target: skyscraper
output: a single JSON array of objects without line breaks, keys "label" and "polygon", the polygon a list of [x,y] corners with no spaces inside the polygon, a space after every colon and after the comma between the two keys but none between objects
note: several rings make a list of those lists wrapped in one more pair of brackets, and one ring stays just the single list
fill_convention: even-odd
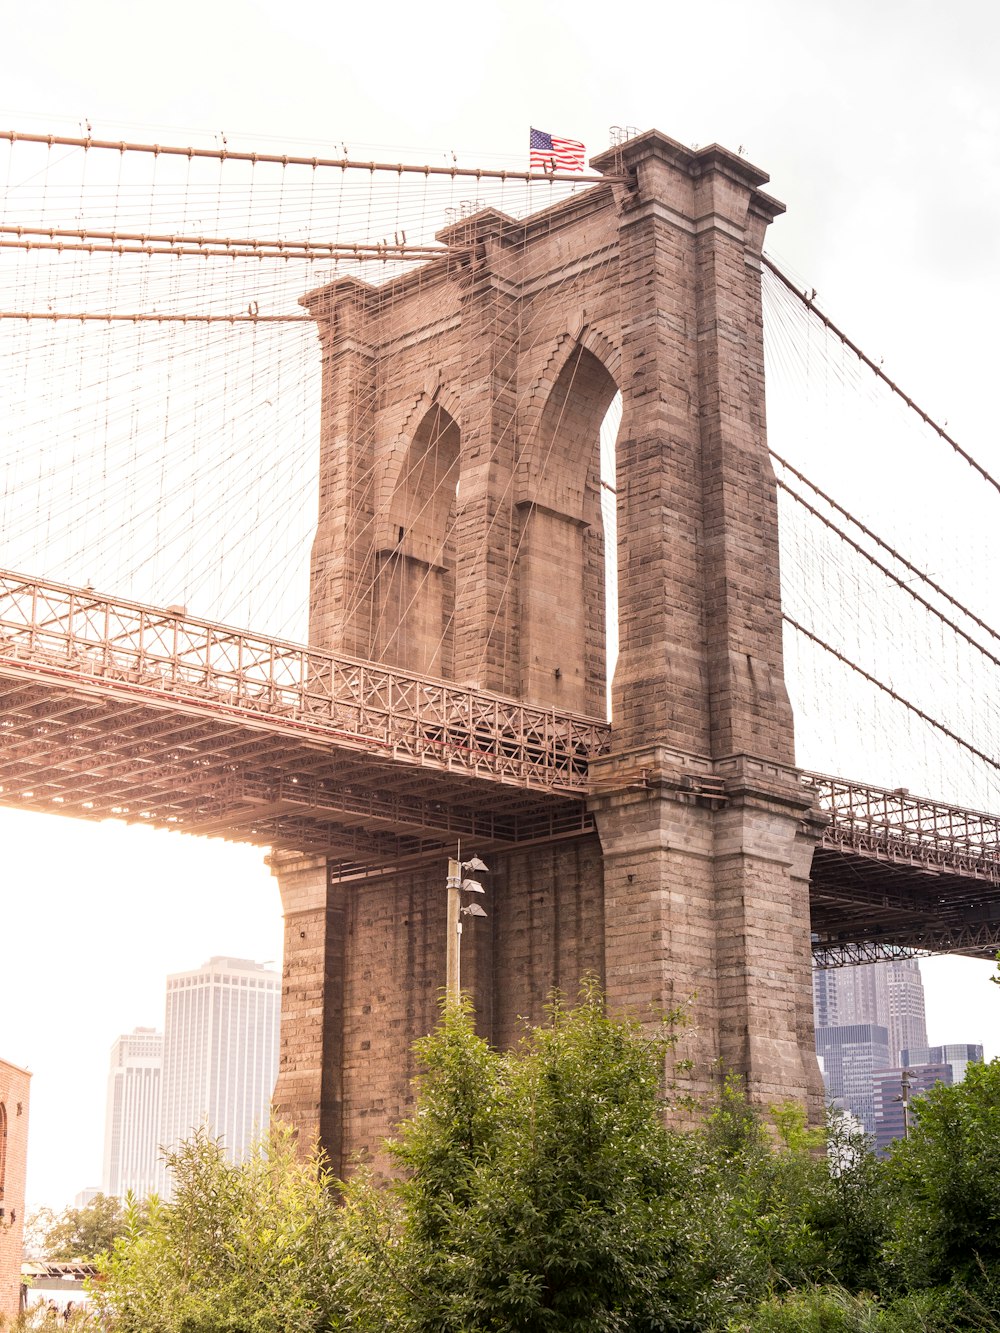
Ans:
[{"label": "skyscraper", "polygon": [[888,1005],[889,1006],[888,1023],[890,1034],[890,1046],[894,1059],[898,1060],[902,1051],[908,1048],[926,1047],[927,1041],[925,1006],[922,977],[917,959],[902,959],[879,965],[885,967]]},{"label": "skyscraper", "polygon": [[815,970],[813,976],[816,1029],[874,1023],[887,1029],[891,1065],[898,1064],[901,1051],[907,1048],[919,1048],[927,1045],[923,984],[917,959],[908,958],[837,969]]},{"label": "skyscraper", "polygon": [[926,1029],[923,987],[917,959],[902,959],[851,967],[813,971],[816,1053],[822,1057],[824,1079],[828,1096],[853,1113],[871,1135],[876,1129],[876,1091],[872,1073],[898,1065],[901,1051],[908,1046],[926,1047]]},{"label": "skyscraper", "polygon": [[[911,1099],[928,1091],[938,1083],[949,1085],[958,1084],[965,1079],[969,1063],[983,1061],[983,1046],[978,1044],[951,1043],[931,1047],[904,1049],[901,1054],[901,1068],[874,1072],[875,1099],[876,1145],[880,1153],[884,1153],[893,1140],[904,1136],[905,1129],[902,1107],[902,1082],[904,1071],[908,1071],[909,1095]],[[919,1106],[910,1109],[911,1121],[919,1118]]]},{"label": "skyscraper", "polygon": [[130,1190],[140,1199],[159,1187],[158,1135],[159,1131],[163,1035],[150,1028],[137,1027],[131,1034],[122,1034],[112,1045],[108,1081],[102,1190],[105,1194],[122,1197]]},{"label": "skyscraper", "polygon": [[950,1082],[959,1083],[964,1081],[969,1063],[981,1063],[984,1059],[984,1050],[982,1044],[948,1043],[930,1047],[913,1046],[905,1049],[901,1052],[901,1064],[905,1067],[912,1067],[928,1063],[937,1064],[946,1064],[951,1067],[952,1075]]},{"label": "skyscraper", "polygon": [[818,1028],[816,1032],[816,1048],[822,1062],[824,1080],[829,1099],[851,1112],[863,1126],[866,1133],[874,1135],[876,1114],[873,1075],[875,1070],[884,1069],[889,1061],[889,1036],[886,1027],[872,1023],[859,1023]]},{"label": "skyscraper", "polygon": [[163,1082],[159,1140],[167,1149],[177,1145],[203,1124],[222,1141],[232,1161],[243,1161],[255,1136],[267,1126],[270,1102],[277,1073],[280,1002],[280,975],[252,961],[215,956],[199,970],[168,976],[164,1039]]}]

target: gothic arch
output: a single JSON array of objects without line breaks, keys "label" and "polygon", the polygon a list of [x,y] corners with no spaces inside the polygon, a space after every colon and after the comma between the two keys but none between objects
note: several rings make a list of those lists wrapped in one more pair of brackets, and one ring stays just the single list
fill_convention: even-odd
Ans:
[{"label": "gothic arch", "polygon": [[604,713],[607,659],[604,574],[605,546],[601,504],[600,433],[603,420],[619,386],[592,346],[609,355],[609,342],[591,331],[586,341],[582,335],[559,339],[533,398],[534,420],[525,424],[530,433],[520,455],[517,481],[519,598],[522,624],[522,692],[532,700],[592,714]]},{"label": "gothic arch", "polygon": [[438,398],[425,405],[407,446],[392,460],[393,481],[381,509],[383,516],[376,539],[374,590],[374,654],[377,659],[425,675],[450,676],[453,661],[455,559],[453,535],[460,464],[461,434],[457,423]]},{"label": "gothic arch", "polygon": [[389,541],[390,529],[389,511],[409,457],[412,444],[422,423],[430,412],[439,408],[461,429],[460,400],[452,388],[436,379],[429,379],[422,391],[408,403],[398,428],[391,433],[391,440],[378,463],[378,479],[376,491],[377,540],[382,546]]},{"label": "gothic arch", "polygon": [[[593,355],[618,387],[621,383],[621,351],[615,340],[601,329],[593,325],[580,323],[576,329],[563,332],[549,345],[549,351],[527,395],[521,418],[522,459],[526,455],[538,434],[543,413],[561,376],[572,359],[583,349]],[[523,467],[519,469],[519,476],[525,475]]]}]

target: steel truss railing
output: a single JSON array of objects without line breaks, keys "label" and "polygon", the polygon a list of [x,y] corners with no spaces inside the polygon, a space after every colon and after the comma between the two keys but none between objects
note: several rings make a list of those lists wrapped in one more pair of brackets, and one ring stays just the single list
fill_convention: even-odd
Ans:
[{"label": "steel truss railing", "polygon": [[525,703],[189,617],[182,608],[160,608],[103,596],[93,592],[0,570],[0,666],[106,691],[119,686],[152,702],[209,711],[225,719],[274,724],[349,747],[532,788],[581,792],[588,787],[588,761],[610,749],[610,729],[607,723]]},{"label": "steel truss railing", "polygon": [[[126,694],[163,707],[187,708],[225,720],[277,728],[354,749],[532,789],[587,793],[589,761],[610,751],[611,729],[605,723],[186,616],[183,608],[158,608],[0,570],[0,668],[30,678],[48,678],[85,691]],[[1000,817],[822,774],[805,772],[801,778],[829,819],[822,843],[881,859],[911,863],[1000,883]]]},{"label": "steel truss railing", "polygon": [[831,820],[823,834],[823,843],[891,860],[905,861],[984,878],[1000,883],[1000,817],[911,795],[906,789],[884,789],[817,773],[802,773],[803,782],[813,790],[817,805]]}]

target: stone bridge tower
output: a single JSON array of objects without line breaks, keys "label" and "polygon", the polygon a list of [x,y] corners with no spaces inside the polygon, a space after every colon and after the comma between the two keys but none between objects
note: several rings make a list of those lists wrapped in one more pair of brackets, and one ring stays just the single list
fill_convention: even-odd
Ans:
[{"label": "stone bridge tower", "polygon": [[[599,431],[614,394],[623,394],[617,449],[619,654],[612,682],[612,752],[590,768],[589,825],[509,850],[489,851],[489,918],[466,934],[463,972],[484,1034],[499,1046],[517,1039],[519,1018],[537,1019],[553,986],[572,994],[582,974],[598,973],[614,1008],[641,1016],[689,1003],[693,1090],[707,1089],[719,1063],[744,1075],[754,1099],[798,1097],[817,1107],[821,1089],[812,1042],[808,878],[815,831],[794,764],[792,717],[783,678],[775,485],[766,448],[760,278],[764,230],[783,207],[761,190],[767,175],[717,145],[693,152],[654,130],[592,162],[630,182],[597,186],[519,222],[487,210],[439,234],[450,254],[378,287],[344,279],[307,296],[324,356],[320,515],[313,551],[310,637],[314,646],[570,711],[604,718],[607,665]],[[319,1136],[339,1170],[353,1153],[373,1149],[411,1102],[412,1041],[431,1027],[444,977],[444,860],[384,865],[360,878],[341,874],[325,857],[275,856],[286,914],[284,1033],[276,1106],[306,1133]]]}]

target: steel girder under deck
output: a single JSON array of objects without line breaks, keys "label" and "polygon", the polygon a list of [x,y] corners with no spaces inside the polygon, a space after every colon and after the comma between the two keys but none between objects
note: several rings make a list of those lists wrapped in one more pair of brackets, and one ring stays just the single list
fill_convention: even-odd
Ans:
[{"label": "steel girder under deck", "polygon": [[817,805],[830,818],[813,858],[810,892],[814,955],[821,965],[832,966],[880,960],[913,953],[956,952],[991,958],[1000,950],[1000,818],[911,795],[906,789],[889,790],[818,774],[802,775],[814,791]]},{"label": "steel girder under deck", "polygon": [[[589,762],[611,748],[608,724],[187,617],[180,607],[166,610],[0,571],[0,803],[97,819],[110,817],[328,856],[339,876],[370,874],[440,855],[460,837],[483,849],[575,836],[594,828],[586,807]],[[829,821],[813,859],[811,896],[814,949],[819,962],[834,965],[917,951],[951,950],[988,955],[1000,948],[1000,818],[893,791],[807,772],[801,776]],[[724,782],[712,801],[726,801]]]},{"label": "steel girder under deck", "polygon": [[438,853],[460,836],[485,847],[575,834],[593,827],[584,805],[588,761],[609,745],[607,724],[186,617],[181,609],[166,610],[0,572],[0,802],[91,818],[113,817],[273,846],[326,853],[348,874]]}]

